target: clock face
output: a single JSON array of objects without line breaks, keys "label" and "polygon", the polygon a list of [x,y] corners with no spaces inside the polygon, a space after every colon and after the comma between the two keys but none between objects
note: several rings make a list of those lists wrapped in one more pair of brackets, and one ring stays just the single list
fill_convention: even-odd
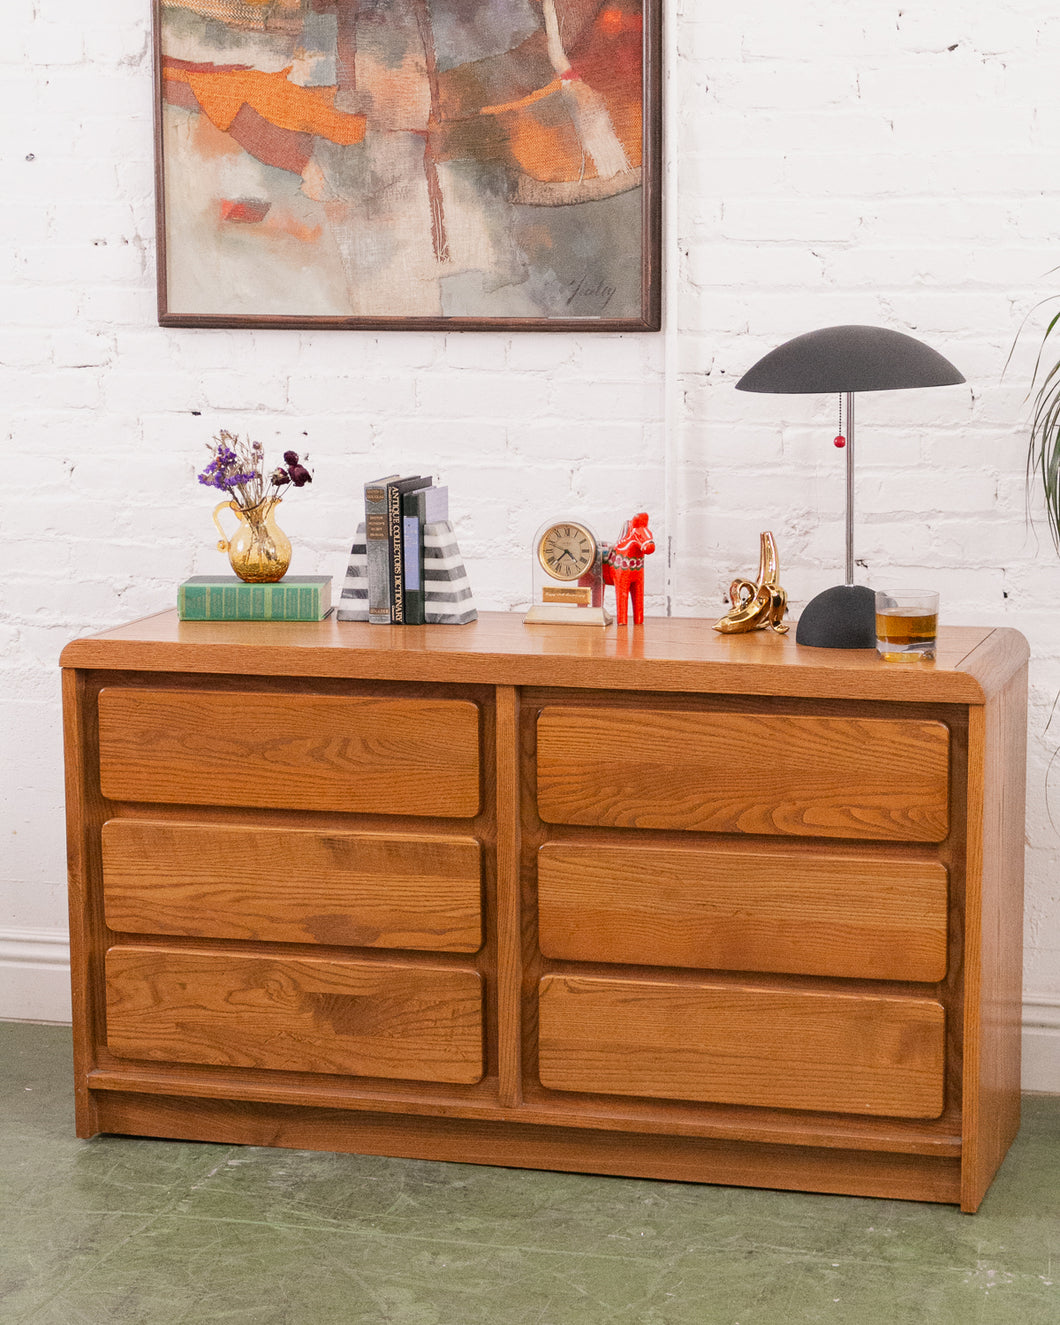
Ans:
[{"label": "clock face", "polygon": [[557,522],[546,528],[539,540],[537,551],[538,559],[543,569],[555,579],[566,581],[577,579],[593,567],[598,549],[595,539],[588,529],[575,522]]}]

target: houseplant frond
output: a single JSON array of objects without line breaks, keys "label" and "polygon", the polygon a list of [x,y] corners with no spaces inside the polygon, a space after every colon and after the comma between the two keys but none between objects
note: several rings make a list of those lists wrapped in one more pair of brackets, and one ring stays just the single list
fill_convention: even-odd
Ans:
[{"label": "houseplant frond", "polygon": [[[1029,487],[1035,473],[1039,478],[1045,500],[1047,519],[1055,547],[1060,551],[1060,359],[1048,365],[1045,352],[1051,347],[1050,338],[1060,323],[1059,311],[1050,320],[1042,337],[1032,375],[1030,391],[1033,395],[1032,415],[1028,443],[1027,474]],[[1035,306],[1031,313],[1037,311],[1047,300]]]}]

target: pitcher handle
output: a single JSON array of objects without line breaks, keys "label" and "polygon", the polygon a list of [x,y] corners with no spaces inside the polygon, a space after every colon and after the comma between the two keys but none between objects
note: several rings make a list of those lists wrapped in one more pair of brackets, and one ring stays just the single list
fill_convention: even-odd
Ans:
[{"label": "pitcher handle", "polygon": [[213,520],[218,531],[221,536],[217,544],[217,551],[224,553],[229,552],[230,542],[220,521],[219,514],[223,509],[231,509],[238,512],[238,506],[234,501],[228,500],[217,505],[213,512]]}]

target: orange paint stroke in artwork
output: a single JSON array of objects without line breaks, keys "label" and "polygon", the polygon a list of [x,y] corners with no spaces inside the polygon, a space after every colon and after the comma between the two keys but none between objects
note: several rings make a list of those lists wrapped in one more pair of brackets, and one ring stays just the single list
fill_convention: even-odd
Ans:
[{"label": "orange paint stroke in artwork", "polygon": [[556,78],[546,85],[518,99],[501,104],[482,107],[478,113],[482,115],[499,115],[522,109],[553,94],[561,89],[562,85],[561,79]]},{"label": "orange paint stroke in artwork", "polygon": [[322,231],[320,226],[309,226],[288,213],[277,213],[268,201],[253,199],[221,199],[219,204],[220,216],[223,222],[255,225],[257,231],[273,239],[285,237],[293,238],[303,244],[316,244],[320,239]]},{"label": "orange paint stroke in artwork", "polygon": [[[542,123],[529,114],[515,116],[510,127],[508,144],[512,158],[519,168],[533,179],[554,183],[597,177],[597,172],[591,160],[587,158],[572,122],[556,123]],[[632,171],[641,164],[641,111],[640,102],[610,105],[611,120],[617,136],[623,145]]]},{"label": "orange paint stroke in artwork", "polygon": [[601,31],[614,35],[622,33],[632,33],[641,34],[643,25],[640,14],[627,12],[617,8],[604,8],[597,16],[597,24]]},{"label": "orange paint stroke in artwork", "polygon": [[291,238],[302,244],[315,245],[321,240],[322,227],[308,225],[287,214],[280,215],[272,214],[257,228],[271,239]]},{"label": "orange paint stroke in artwork", "polygon": [[303,87],[289,81],[290,67],[274,73],[250,69],[235,69],[206,71],[169,65],[165,70],[166,81],[187,83],[209,120],[223,131],[228,131],[243,105],[248,106],[269,123],[279,128],[319,136],[341,145],[354,145],[364,140],[366,116],[335,110],[335,87]]},{"label": "orange paint stroke in artwork", "polygon": [[271,204],[265,200],[253,199],[221,199],[220,204],[220,214],[223,221],[242,224],[254,224],[262,222],[270,209]]},{"label": "orange paint stroke in artwork", "polygon": [[[642,163],[642,108],[643,19],[636,0],[602,5],[602,7],[581,32],[574,47],[560,52],[570,60],[570,67],[522,95],[504,102],[492,102],[468,113],[467,101],[460,105],[461,96],[470,100],[470,82],[458,73],[453,76],[453,102],[466,117],[443,125],[442,154],[457,155],[469,150],[482,158],[505,159],[519,171],[540,182],[559,184],[597,178],[598,172],[592,155],[587,152],[570,106],[570,94],[581,101],[576,85],[581,84],[599,94],[608,119],[628,163],[629,178]],[[475,119],[497,127],[477,133],[471,124]],[[542,36],[534,44],[542,46]]]},{"label": "orange paint stroke in artwork", "polygon": [[[321,226],[310,226],[299,222],[292,218],[284,218],[276,221],[276,228],[293,238],[304,244],[315,244],[319,242],[322,234]],[[266,227],[270,223],[266,222]]]}]

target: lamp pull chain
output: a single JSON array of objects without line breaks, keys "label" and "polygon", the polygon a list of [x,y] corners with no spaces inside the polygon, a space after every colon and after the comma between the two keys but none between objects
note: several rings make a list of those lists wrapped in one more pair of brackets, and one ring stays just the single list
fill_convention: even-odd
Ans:
[{"label": "lamp pull chain", "polygon": [[839,418],[838,433],[834,439],[834,446],[841,449],[846,446],[846,438],[844,434],[843,423],[843,397],[841,392],[838,398],[839,408]]}]

